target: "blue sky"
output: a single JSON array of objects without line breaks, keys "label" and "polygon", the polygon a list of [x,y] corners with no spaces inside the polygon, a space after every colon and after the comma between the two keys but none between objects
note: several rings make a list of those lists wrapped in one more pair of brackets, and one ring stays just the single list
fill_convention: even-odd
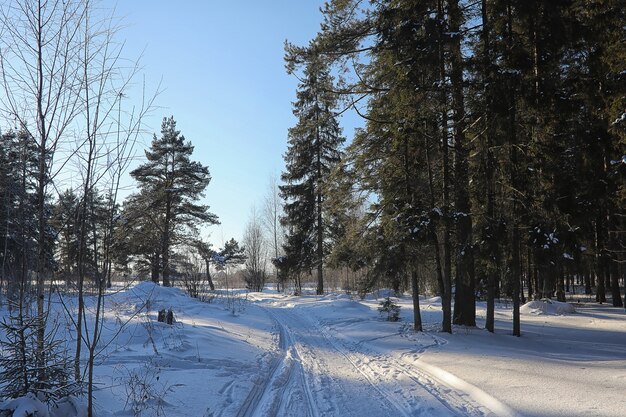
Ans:
[{"label": "blue sky", "polygon": [[[144,53],[141,61],[148,86],[155,86],[160,80],[163,92],[157,97],[158,108],[146,122],[150,130],[159,134],[162,117],[173,115],[182,134],[195,145],[194,159],[208,165],[213,179],[207,189],[206,202],[221,221],[221,226],[212,226],[205,233],[216,248],[231,237],[240,239],[252,206],[261,204],[272,174],[279,175],[283,168],[283,154],[286,150],[287,129],[295,124],[291,104],[295,97],[297,80],[284,72],[284,40],[302,45],[307,43],[319,29],[322,0],[212,1],[130,0],[116,2],[116,14],[122,18],[124,27],[119,34],[119,39],[126,39],[124,56],[132,58]],[[150,143],[151,135],[144,138],[145,143]]]}]

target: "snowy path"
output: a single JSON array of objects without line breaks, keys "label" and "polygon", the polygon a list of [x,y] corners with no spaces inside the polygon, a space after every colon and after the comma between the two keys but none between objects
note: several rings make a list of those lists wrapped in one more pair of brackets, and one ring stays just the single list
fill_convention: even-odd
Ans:
[{"label": "snowy path", "polygon": [[278,333],[279,345],[279,352],[271,363],[267,377],[260,376],[236,416],[239,417],[294,415],[315,417],[319,415],[316,409],[312,395],[310,391],[297,347],[294,343],[290,330],[278,320],[274,314],[268,312],[274,321]]},{"label": "snowy path", "polygon": [[420,362],[410,364],[389,352],[378,351],[366,341],[343,337],[330,327],[326,326],[307,309],[297,308],[292,304],[277,301],[258,305],[275,321],[280,349],[270,366],[266,376],[259,379],[241,407],[237,417],[298,415],[314,417],[321,416],[468,416],[472,417],[489,416],[517,416],[508,407],[476,388],[436,367]]},{"label": "snowy path", "polygon": [[[626,404],[623,394],[626,390],[626,324],[624,311],[607,306],[576,304],[577,313],[560,316],[526,314],[523,318],[523,337],[510,336],[511,309],[505,305],[497,305],[495,334],[481,329],[485,306],[481,303],[478,310],[479,328],[455,328],[453,334],[440,333],[441,311],[439,298],[422,299],[422,316],[427,332],[411,331],[412,301],[409,297],[398,298],[402,320],[394,323],[381,319],[378,310],[381,294],[357,301],[346,294],[291,296],[269,292],[248,294],[235,315],[226,296],[207,304],[191,298],[178,289],[143,283],[111,296],[109,313],[105,322],[103,343],[108,347],[97,367],[96,403],[100,417],[132,414],[131,406],[146,416],[165,415],[172,417],[272,417],[292,416],[323,417],[399,416],[444,417],[622,417]],[[160,308],[173,308],[178,322],[173,327],[155,321]],[[137,314],[149,299],[151,310]]]}]

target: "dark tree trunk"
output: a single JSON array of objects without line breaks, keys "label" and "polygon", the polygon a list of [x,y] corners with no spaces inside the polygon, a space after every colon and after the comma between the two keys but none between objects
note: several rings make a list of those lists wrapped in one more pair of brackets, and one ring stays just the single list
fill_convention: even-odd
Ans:
[{"label": "dark tree trunk", "polygon": [[448,135],[448,109],[447,103],[448,99],[445,86],[446,82],[445,51],[444,40],[446,36],[444,5],[442,0],[438,0],[438,6],[439,34],[439,61],[440,95],[441,105],[443,110],[441,114],[441,137],[443,180],[443,222],[444,226],[443,241],[443,283],[444,291],[442,297],[442,303],[443,317],[442,328],[444,332],[452,333],[451,290],[451,229],[450,214],[451,216],[449,191],[450,187],[450,169]]},{"label": "dark tree trunk", "polygon": [[451,80],[452,92],[453,124],[453,139],[455,154],[454,162],[455,174],[455,204],[457,224],[456,273],[455,282],[456,290],[453,323],[468,326],[475,326],[475,282],[472,240],[472,222],[469,189],[469,175],[468,164],[469,152],[466,141],[465,132],[465,110],[463,84],[463,69],[460,28],[462,21],[462,13],[459,7],[458,0],[448,0],[449,32],[458,34],[451,39],[450,46]]},{"label": "dark tree trunk", "polygon": [[414,311],[414,330],[418,331],[422,331],[422,325],[420,309],[419,298],[419,289],[418,276],[417,272],[414,267],[411,272],[411,278],[412,296]]},{"label": "dark tree trunk", "polygon": [[171,200],[168,189],[166,192],[167,193],[166,204],[165,219],[163,231],[161,254],[162,268],[162,285],[166,287],[171,286],[170,277],[169,252],[170,252],[170,226],[172,214]]},{"label": "dark tree trunk", "polygon": [[596,254],[595,258],[596,268],[596,281],[597,285],[596,292],[596,301],[600,303],[606,302],[605,285],[605,277],[604,279],[605,271],[604,236],[603,217],[600,213],[597,217],[595,225],[595,233],[596,237],[595,246]]},{"label": "dark tree trunk", "polygon": [[210,264],[209,260],[205,260],[206,266],[206,278],[209,285],[211,291],[214,291],[215,289],[214,283],[213,282],[212,277],[210,273]]},{"label": "dark tree trunk", "polygon": [[158,253],[154,253],[151,260],[151,281],[157,284],[159,283],[160,265],[160,257]]},{"label": "dark tree trunk", "polygon": [[[518,221],[520,217],[519,203],[518,202],[519,196],[512,194],[512,211],[511,260],[511,272],[513,284],[512,288],[513,308],[513,335],[517,336],[521,336],[520,323],[520,237]],[[512,76],[509,81],[508,102],[508,127],[507,127],[509,139],[511,168],[510,177],[511,184],[514,190],[520,190],[518,174],[517,170],[518,164],[517,134],[516,123],[517,123],[515,81]],[[507,4],[507,61],[511,62],[511,57],[513,45],[513,33],[512,6],[510,0]]]},{"label": "dark tree trunk", "polygon": [[[323,246],[324,233],[323,224],[322,197],[322,173],[321,169],[322,165],[321,156],[321,146],[318,145],[317,154],[317,186],[316,193],[317,191],[316,199],[317,219],[316,223],[317,231],[317,257],[316,261],[317,265],[317,287],[316,291],[317,295],[324,295],[323,266],[323,259],[324,261]],[[318,144],[319,142],[319,128],[318,130]]]},{"label": "dark tree trunk", "polygon": [[558,279],[557,290],[557,301],[564,302],[566,301],[565,294],[565,272],[563,267],[561,265],[558,275],[559,275]]},{"label": "dark tree trunk", "polygon": [[[429,236],[433,245],[435,258],[435,265],[439,294],[442,298],[445,291],[442,272],[442,266],[439,242],[436,227],[431,223]],[[428,135],[424,135],[424,139],[426,158],[426,165],[428,177],[428,183],[430,203],[430,208],[432,212],[436,209],[434,184],[430,152],[430,143]]]},{"label": "dark tree trunk", "polygon": [[[483,115],[485,119],[485,128],[486,160],[485,165],[487,188],[487,199],[486,208],[487,224],[492,235],[495,218],[495,194],[494,179],[495,167],[493,153],[492,149],[493,145],[493,132],[491,128],[491,116],[492,100],[491,91],[492,85],[491,66],[490,25],[488,13],[488,7],[487,0],[482,0],[481,5],[482,28],[481,33],[481,38],[483,45],[483,51],[482,62],[484,75],[483,92],[485,99],[485,111]],[[489,332],[494,332],[495,297],[496,273],[496,269],[493,264],[495,255],[495,237],[492,236],[491,241],[487,242],[488,252],[487,256],[488,262],[492,267],[488,268],[486,280],[487,298],[487,306],[485,327]]]},{"label": "dark tree trunk", "polygon": [[532,252],[529,246],[527,249],[527,276],[528,296],[528,300],[532,300],[533,298],[533,272],[534,270],[531,263],[532,253]]},{"label": "dark tree trunk", "polygon": [[615,307],[621,307],[624,305],[621,298],[619,280],[620,276],[619,271],[619,265],[616,259],[612,258],[619,252],[620,247],[617,235],[614,231],[618,229],[615,216],[609,216],[608,219],[609,225],[608,229],[610,229],[608,245],[609,243],[610,254],[607,258],[607,272],[610,277],[610,284],[612,299],[612,305]]},{"label": "dark tree trunk", "polygon": [[620,307],[624,306],[621,296],[620,292],[619,277],[619,266],[617,262],[613,259],[609,259],[609,266],[608,268],[611,279],[611,283],[612,305],[615,307]]},{"label": "dark tree trunk", "polygon": [[521,336],[520,321],[520,282],[519,255],[520,251],[519,246],[520,242],[519,233],[519,229],[517,223],[515,222],[512,233],[512,259],[511,261],[512,265],[511,270],[513,282],[513,292],[512,296],[513,300],[513,335],[517,336]]}]

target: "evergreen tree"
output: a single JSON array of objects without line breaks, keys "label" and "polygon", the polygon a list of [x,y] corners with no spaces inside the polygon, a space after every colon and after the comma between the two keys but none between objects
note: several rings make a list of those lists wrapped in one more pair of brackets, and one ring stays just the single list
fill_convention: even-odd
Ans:
[{"label": "evergreen tree", "polygon": [[141,203],[138,209],[147,211],[132,213],[135,219],[150,216],[149,221],[143,224],[153,223],[157,230],[159,243],[159,248],[153,248],[151,255],[158,259],[163,286],[171,286],[170,275],[171,271],[170,258],[172,250],[186,236],[194,234],[200,222],[211,225],[218,223],[217,217],[208,211],[209,207],[197,203],[211,179],[208,168],[200,163],[190,159],[194,148],[176,129],[176,121],[172,117],[163,119],[160,138],[154,137],[150,149],[145,151],[147,161],[131,172],[131,176],[139,183],[141,197],[136,200]]},{"label": "evergreen tree", "polygon": [[280,188],[281,195],[286,201],[283,222],[287,229],[287,238],[284,246],[286,254],[294,263],[294,272],[299,273],[317,268],[317,294],[324,294],[323,271],[326,253],[324,243],[327,236],[327,226],[324,221],[326,193],[325,188],[327,180],[333,167],[340,161],[341,153],[340,148],[344,141],[335,111],[337,100],[336,95],[332,93],[332,78],[329,72],[319,60],[311,59],[305,66],[293,111],[298,120],[297,124],[289,130],[288,149],[285,155],[286,169],[281,178],[284,183]]},{"label": "evergreen tree", "polygon": [[233,238],[225,243],[223,248],[222,248],[214,254],[213,259],[216,264],[218,269],[222,270],[229,266],[235,266],[243,264],[246,261],[247,257],[245,253],[247,248],[243,247],[240,247],[238,242]]},{"label": "evergreen tree", "polygon": [[78,232],[79,224],[78,220],[79,208],[79,198],[73,190],[68,189],[60,194],[55,204],[51,224],[55,229],[57,233],[57,256],[59,267],[57,273],[69,283],[73,277],[75,272],[78,259],[78,251],[79,239]]},{"label": "evergreen tree", "polygon": [[216,253],[211,247],[212,245],[208,242],[199,239],[193,241],[193,246],[196,251],[205,264],[205,275],[211,291],[215,291],[215,287],[210,271],[210,265]]},{"label": "evergreen tree", "polygon": [[[503,293],[513,300],[513,334],[520,335],[519,306],[525,300],[524,285],[529,296],[563,298],[571,284],[585,276],[585,290],[590,294],[595,283],[598,302],[605,302],[608,289],[615,307],[621,305],[620,268],[624,261],[624,175],[626,46],[623,36],[624,9],[617,0],[585,2],[576,0],[484,0],[480,2],[389,0],[371,3],[354,0],[331,0],[323,7],[324,20],[320,32],[307,47],[288,47],[290,70],[317,57],[341,76],[337,89],[366,121],[347,150],[343,176],[354,186],[335,189],[338,201],[348,201],[354,192],[363,193],[372,204],[367,213],[368,226],[349,227],[353,213],[337,208],[331,215],[334,242],[333,265],[366,266],[371,283],[379,280],[403,286],[403,274],[412,268],[411,259],[422,253],[429,253],[442,299],[444,331],[451,331],[451,275],[456,275],[454,323],[475,325],[475,273],[487,290],[487,330],[494,331],[495,299]],[[310,253],[315,243],[293,228],[282,265],[285,270],[299,269],[300,253]],[[304,217],[311,216],[302,207],[293,210]]]},{"label": "evergreen tree", "polygon": [[37,259],[36,246],[36,215],[35,211],[36,189],[35,175],[37,171],[37,149],[33,138],[24,130],[19,131],[10,131],[0,136],[0,237],[0,261],[1,265],[0,285],[8,285],[8,293],[12,296],[16,295],[16,289],[25,290],[24,286],[28,285],[28,272],[32,271]]},{"label": "evergreen tree", "polygon": [[132,259],[139,273],[149,273],[153,282],[158,283],[161,269],[160,257],[162,226],[162,213],[157,208],[159,202],[151,197],[146,190],[131,195],[124,201],[121,214],[120,225],[116,228],[113,249],[116,263],[125,265],[127,267]]}]

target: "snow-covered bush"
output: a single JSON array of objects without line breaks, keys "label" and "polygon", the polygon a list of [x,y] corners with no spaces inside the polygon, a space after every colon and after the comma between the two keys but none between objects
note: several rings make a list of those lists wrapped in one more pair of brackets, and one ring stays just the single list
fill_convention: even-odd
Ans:
[{"label": "snow-covered bush", "polygon": [[387,297],[382,301],[380,302],[380,306],[378,309],[381,315],[386,315],[386,320],[395,322],[400,320],[399,313],[400,315],[400,306],[394,303],[390,298],[391,297]]}]

